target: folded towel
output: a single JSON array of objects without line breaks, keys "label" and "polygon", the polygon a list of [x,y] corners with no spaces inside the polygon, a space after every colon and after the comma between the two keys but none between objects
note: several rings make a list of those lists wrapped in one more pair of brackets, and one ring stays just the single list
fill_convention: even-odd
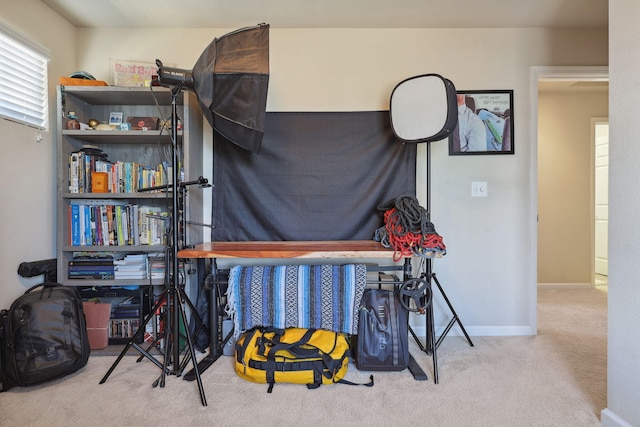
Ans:
[{"label": "folded towel", "polygon": [[235,266],[230,270],[226,312],[233,318],[236,337],[245,331],[257,326],[271,326],[279,328],[297,327],[302,328],[323,329],[350,334],[356,334],[358,327],[358,310],[366,283],[366,266],[362,264],[348,264],[344,265],[296,265],[274,266]]}]

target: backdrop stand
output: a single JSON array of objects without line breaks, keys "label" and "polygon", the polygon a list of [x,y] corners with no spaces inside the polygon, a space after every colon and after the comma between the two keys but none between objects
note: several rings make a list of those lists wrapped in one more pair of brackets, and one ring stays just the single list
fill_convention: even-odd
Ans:
[{"label": "backdrop stand", "polygon": [[[179,84],[171,89],[171,105],[172,109],[171,122],[172,148],[172,197],[171,232],[168,241],[167,253],[168,257],[167,263],[171,268],[166,286],[155,305],[132,338],[126,345],[116,360],[99,383],[104,384],[131,346],[161,369],[160,377],[153,384],[154,388],[158,385],[165,387],[166,374],[180,376],[189,357],[193,364],[202,405],[207,406],[206,398],[200,375],[184,305],[188,300],[184,287],[178,283],[179,277],[179,265],[178,254],[180,238],[179,197],[180,185],[177,127],[178,118],[177,109],[177,98],[183,86]],[[154,318],[155,314],[166,302],[164,332],[165,344],[162,363],[148,351],[144,349],[137,343],[144,334],[147,323]],[[180,328],[181,320],[185,326],[184,337],[188,352],[185,356],[185,362],[180,364],[180,341],[181,337]]]}]

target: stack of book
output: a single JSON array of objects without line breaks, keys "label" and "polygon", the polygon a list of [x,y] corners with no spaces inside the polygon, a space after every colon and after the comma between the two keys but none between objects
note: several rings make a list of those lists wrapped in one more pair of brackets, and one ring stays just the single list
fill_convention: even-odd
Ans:
[{"label": "stack of book", "polygon": [[113,280],[115,277],[115,271],[114,260],[111,258],[96,258],[92,259],[73,259],[68,262],[68,279],[101,280]]},{"label": "stack of book", "polygon": [[165,279],[166,265],[164,253],[159,253],[157,254],[150,254],[148,259],[149,267],[149,271],[151,279],[156,279],[161,280]]},{"label": "stack of book", "polygon": [[116,280],[121,279],[146,279],[148,272],[148,254],[127,254],[123,260],[118,260],[114,261],[114,277]]}]

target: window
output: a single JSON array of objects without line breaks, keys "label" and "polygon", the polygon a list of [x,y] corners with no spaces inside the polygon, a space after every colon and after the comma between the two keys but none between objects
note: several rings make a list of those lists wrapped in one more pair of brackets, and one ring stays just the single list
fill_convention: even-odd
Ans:
[{"label": "window", "polygon": [[48,52],[12,34],[4,28],[0,26],[0,117],[40,129],[46,130],[48,126],[48,98],[47,75]]}]

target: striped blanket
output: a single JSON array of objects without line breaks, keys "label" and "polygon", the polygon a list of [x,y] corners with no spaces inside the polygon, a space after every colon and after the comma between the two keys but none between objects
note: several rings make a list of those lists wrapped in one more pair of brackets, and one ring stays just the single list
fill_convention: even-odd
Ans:
[{"label": "striped blanket", "polygon": [[245,331],[257,326],[273,326],[279,328],[293,327],[323,329],[356,335],[358,327],[358,310],[366,283],[366,266],[362,264],[348,264],[346,265],[297,265],[275,266],[235,266],[230,271],[227,295],[227,313],[233,318],[236,337]]}]

